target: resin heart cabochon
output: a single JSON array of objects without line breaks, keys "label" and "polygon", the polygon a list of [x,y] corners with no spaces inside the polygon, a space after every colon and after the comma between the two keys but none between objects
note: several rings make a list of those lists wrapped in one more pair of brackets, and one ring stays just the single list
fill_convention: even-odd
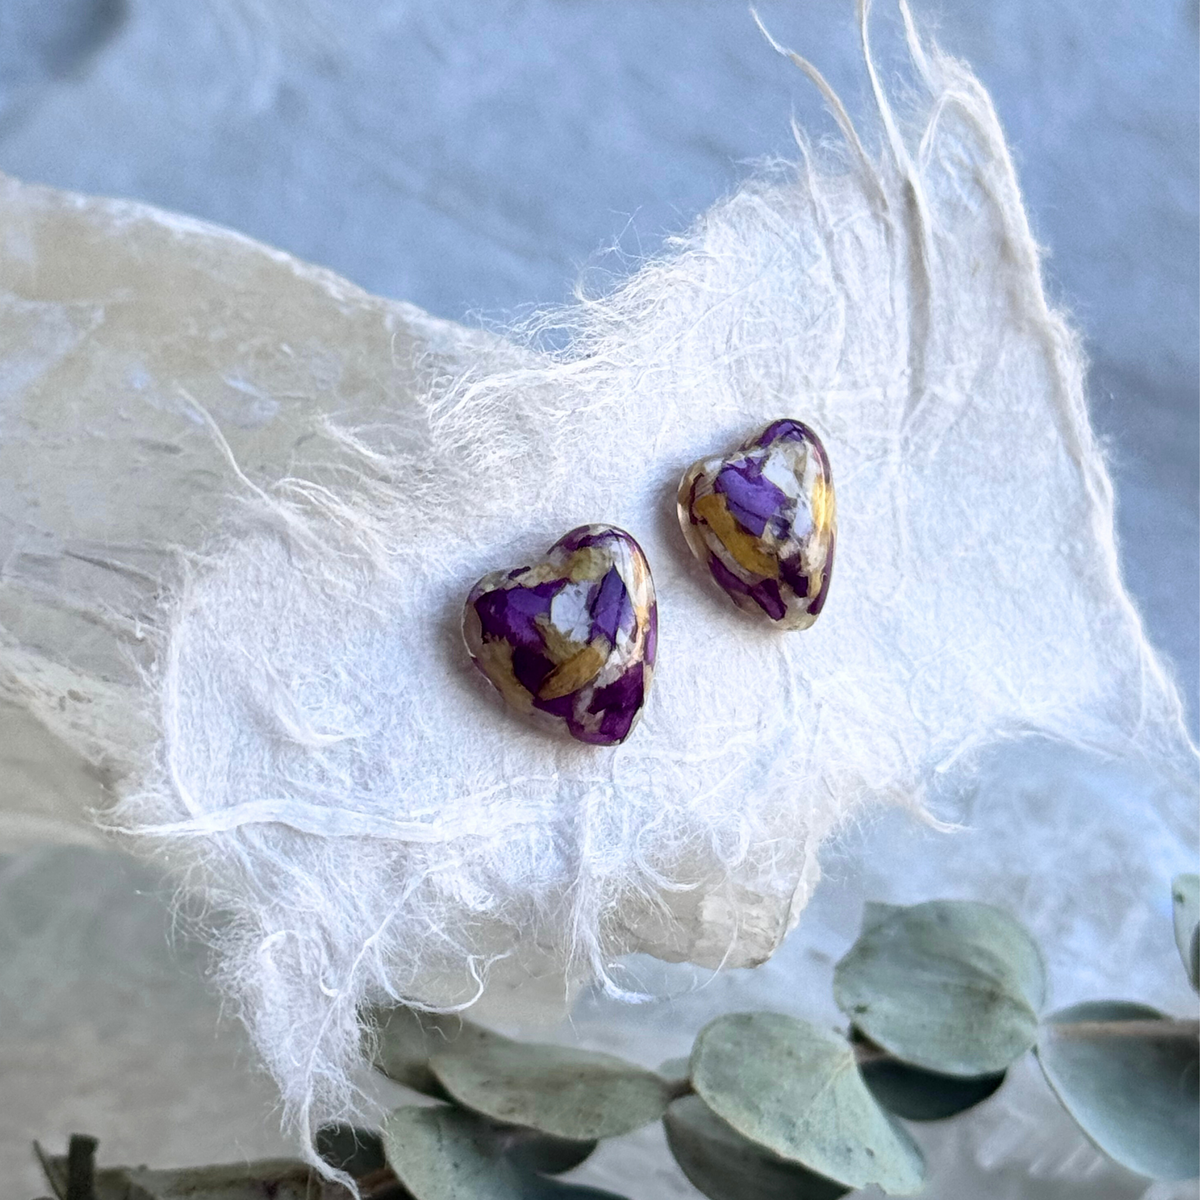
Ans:
[{"label": "resin heart cabochon", "polygon": [[[29,706],[124,794],[116,820],[174,858],[220,924],[222,978],[302,1127],[347,1109],[362,1054],[361,1005],[394,997],[465,1006],[499,978],[588,979],[620,996],[639,990],[620,958],[631,950],[712,967],[750,965],[769,958],[813,892],[820,844],[849,820],[895,805],[938,810],[974,783],[982,750],[1031,731],[1135,764],[1163,780],[1152,819],[1190,838],[1195,761],[1176,694],[1119,579],[1109,481],[1086,416],[1082,360],[1071,329],[1047,305],[1013,170],[990,100],[970,72],[920,40],[907,23],[911,69],[902,110],[883,92],[865,55],[876,108],[860,135],[815,71],[844,139],[818,151],[799,133],[795,164],[750,181],[610,292],[499,337],[442,323],[227,232],[141,207],[5,186],[37,257],[5,259],[14,338],[50,363],[19,395],[30,429],[55,418],[90,440],[101,499],[69,517],[74,542],[58,585],[102,607],[130,653],[100,652],[85,630],[70,669],[27,649],[5,652]],[[568,530],[602,523],[628,532],[645,551],[658,599],[657,655],[640,721],[619,745],[590,745],[519,719],[474,666],[462,639],[463,602],[481,577],[538,562]],[[820,434],[837,488],[837,562],[819,621],[791,633],[738,611],[689,549],[675,511],[683,472],[785,418]],[[67,439],[0,440],[4,469],[50,513]],[[176,445],[177,483],[138,500],[146,456]]]}]

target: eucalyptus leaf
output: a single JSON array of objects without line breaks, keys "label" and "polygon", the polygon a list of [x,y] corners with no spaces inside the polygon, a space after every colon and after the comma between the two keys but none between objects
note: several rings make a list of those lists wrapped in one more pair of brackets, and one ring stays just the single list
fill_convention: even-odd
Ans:
[{"label": "eucalyptus leaf", "polygon": [[668,1146],[689,1181],[710,1200],[836,1200],[852,1189],[845,1185],[826,1178],[747,1139],[709,1109],[697,1095],[674,1101],[663,1118]]},{"label": "eucalyptus leaf", "polygon": [[420,1107],[408,1106],[393,1111],[384,1121],[382,1139],[389,1166],[417,1200],[623,1200],[612,1193],[547,1178],[522,1169],[507,1156],[497,1141],[494,1126],[471,1113],[446,1106]]},{"label": "eucalyptus leaf", "polygon": [[659,1119],[673,1096],[670,1084],[662,1077],[611,1055],[560,1046],[525,1043],[492,1034],[474,1045],[470,1053],[445,1053],[434,1055],[428,1063],[435,1077],[454,1100],[497,1121],[530,1127],[560,1138],[590,1140],[621,1135]]},{"label": "eucalyptus leaf", "polygon": [[597,1146],[597,1140],[564,1139],[521,1127],[497,1126],[496,1133],[504,1153],[517,1166],[529,1171],[550,1175],[558,1174],[571,1170],[587,1159]]},{"label": "eucalyptus leaf", "polygon": [[861,921],[861,931],[864,932],[882,923],[896,913],[903,911],[904,906],[876,901],[865,901]]},{"label": "eucalyptus leaf", "polygon": [[1005,1072],[976,1077],[951,1076],[912,1066],[891,1058],[882,1058],[859,1064],[859,1070],[868,1089],[879,1104],[898,1117],[914,1121],[933,1121],[948,1118],[975,1106],[995,1093],[1005,1079]]},{"label": "eucalyptus leaf", "polygon": [[726,1014],[707,1025],[696,1040],[691,1061],[692,1087],[708,1107],[743,1136],[781,1156],[853,1189],[875,1182],[891,1193],[911,1194],[922,1186],[923,1164],[920,1152],[905,1130],[875,1103],[857,1071],[853,1051],[844,1039],[786,1015],[763,1013]]},{"label": "eucalyptus leaf", "polygon": [[666,1060],[660,1064],[656,1070],[659,1075],[668,1081],[672,1089],[672,1094],[678,1095],[689,1086],[690,1072],[690,1057],[677,1057]]},{"label": "eucalyptus leaf", "polygon": [[538,1176],[530,1177],[525,1194],[526,1200],[627,1200],[627,1198],[607,1190],[584,1185],[559,1181]]},{"label": "eucalyptus leaf", "polygon": [[[523,1169],[546,1174],[557,1174],[570,1170],[584,1161],[596,1148],[596,1140],[565,1139],[523,1127],[497,1123],[489,1123],[497,1151],[506,1155],[514,1164]],[[359,1129],[347,1124],[336,1124],[322,1127],[316,1134],[316,1148],[323,1161],[357,1178],[387,1165],[381,1135],[376,1131]],[[402,1068],[413,1079],[412,1059],[402,1060]],[[431,1084],[440,1092],[445,1092],[430,1073]],[[468,1035],[469,1044],[477,1044],[477,1040]]]},{"label": "eucalyptus leaf", "polygon": [[1190,874],[1181,874],[1172,881],[1172,891],[1175,939],[1192,987],[1200,991],[1200,875]]},{"label": "eucalyptus leaf", "polygon": [[363,1018],[377,1031],[372,1060],[374,1066],[391,1079],[424,1094],[440,1099],[449,1099],[429,1068],[429,1058],[436,1053],[473,1053],[476,1046],[499,1036],[455,1014],[434,1014],[422,1012],[406,1006],[378,1007],[366,1011]]},{"label": "eucalyptus leaf", "polygon": [[1045,998],[1045,970],[1039,949],[1023,926],[1003,910],[979,902],[934,901],[897,910],[868,924],[834,972],[834,996],[839,1006],[869,1038],[905,1062],[944,1074],[972,1076],[1000,1073],[1032,1046],[1037,1035],[1037,1014]]},{"label": "eucalyptus leaf", "polygon": [[[1037,1056],[1047,1080],[1071,1116],[1104,1153],[1135,1172],[1158,1180],[1186,1180],[1200,1175],[1200,1054],[1196,1023],[1168,1021],[1159,1011],[1144,1005],[1119,1001],[1101,1001],[1074,1005],[1047,1018],[1038,1037]],[[1161,1033],[1153,1027],[1162,1022]]]},{"label": "eucalyptus leaf", "polygon": [[357,1178],[383,1168],[386,1164],[381,1137],[378,1132],[340,1123],[324,1126],[318,1130],[315,1137],[315,1144],[318,1155],[328,1164]]},{"label": "eucalyptus leaf", "polygon": [[657,1073],[665,1078],[676,1080],[682,1080],[687,1079],[690,1073],[690,1056],[680,1056],[664,1060],[657,1069]]}]

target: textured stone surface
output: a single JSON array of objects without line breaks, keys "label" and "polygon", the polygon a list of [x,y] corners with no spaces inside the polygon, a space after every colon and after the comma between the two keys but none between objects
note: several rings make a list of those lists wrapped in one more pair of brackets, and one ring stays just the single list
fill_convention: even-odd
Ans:
[{"label": "textured stone surface", "polygon": [[0,853],[47,841],[96,842],[89,809],[101,808],[151,744],[141,674],[153,662],[158,599],[184,553],[197,550],[246,492],[237,472],[261,478],[297,472],[318,411],[352,409],[369,423],[413,393],[417,355],[434,364],[450,327],[410,306],[371,297],[322,269],[307,266],[232,232],[119,200],[88,199],[0,178],[0,764]]},{"label": "textured stone surface", "polygon": [[463,636],[474,663],[513,709],[546,728],[565,732],[580,741],[598,745],[618,745],[630,734],[640,715],[652,679],[657,639],[657,609],[651,572],[642,549],[630,534],[609,525],[586,525],[566,533],[538,564],[485,576],[471,589],[464,611]]},{"label": "textured stone surface", "polygon": [[835,494],[828,455],[817,433],[798,420],[776,420],[746,440],[734,453],[696,461],[683,476],[678,493],[678,516],[688,545],[715,582],[743,612],[775,622],[781,629],[798,630],[810,627],[825,606],[833,567],[837,519]]}]

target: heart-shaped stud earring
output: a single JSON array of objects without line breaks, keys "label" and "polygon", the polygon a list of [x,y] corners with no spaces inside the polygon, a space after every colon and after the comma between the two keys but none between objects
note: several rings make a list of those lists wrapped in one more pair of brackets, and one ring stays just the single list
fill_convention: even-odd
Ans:
[{"label": "heart-shaped stud earring", "polygon": [[464,608],[463,637],[474,663],[513,708],[541,724],[593,745],[616,745],[626,739],[640,715],[651,682],[657,641],[657,610],[653,583],[646,556],[631,534],[610,525],[585,525],[571,531],[552,546],[544,558],[530,566],[488,574],[471,589]]},{"label": "heart-shaped stud earring", "polygon": [[821,612],[827,596],[836,540],[836,503],[828,456],[816,432],[798,420],[785,419],[772,422],[729,455],[696,461],[685,473],[678,489],[678,515],[687,543],[718,585],[742,611],[772,620],[780,629],[807,629]]}]

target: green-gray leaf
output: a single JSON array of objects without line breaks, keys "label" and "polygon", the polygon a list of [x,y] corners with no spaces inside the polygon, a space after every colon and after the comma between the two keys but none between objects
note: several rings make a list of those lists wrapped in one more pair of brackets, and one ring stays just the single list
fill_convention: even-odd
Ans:
[{"label": "green-gray leaf", "polygon": [[473,1047],[470,1053],[440,1053],[430,1059],[429,1068],[451,1097],[468,1108],[502,1122],[530,1127],[564,1139],[591,1140],[620,1135],[660,1119],[672,1097],[671,1084],[657,1074],[610,1055],[559,1046],[524,1043],[493,1034]]},{"label": "green-gray leaf", "polygon": [[1193,988],[1200,991],[1200,875],[1184,874],[1175,877],[1172,883],[1175,939]]},{"label": "green-gray leaf", "polygon": [[[518,1167],[527,1171],[553,1175],[568,1171],[581,1164],[596,1148],[596,1141],[566,1140],[521,1127],[488,1123],[497,1152],[505,1155]],[[358,1128],[347,1124],[333,1124],[318,1129],[315,1141],[317,1151],[324,1162],[357,1178],[387,1166],[381,1136],[377,1131]]]},{"label": "green-gray leaf", "polygon": [[859,1068],[866,1085],[879,1104],[897,1116],[911,1121],[931,1121],[944,1119],[971,1108],[991,1096],[1004,1081],[1005,1072],[977,1077],[951,1076],[912,1066],[889,1058],[860,1063]]},{"label": "green-gray leaf", "polygon": [[861,931],[865,932],[884,922],[896,913],[903,911],[904,906],[875,901],[865,901],[861,921]]},{"label": "green-gray leaf", "polygon": [[563,1173],[581,1164],[596,1149],[597,1141],[564,1139],[521,1127],[498,1126],[495,1131],[502,1144],[503,1151],[515,1165],[529,1171],[552,1175]]},{"label": "green-gray leaf", "polygon": [[611,1193],[535,1175],[521,1169],[498,1147],[493,1126],[469,1112],[442,1106],[424,1108],[406,1107],[393,1111],[384,1122],[382,1135],[389,1166],[417,1200],[622,1200]]},{"label": "green-gray leaf", "polygon": [[369,1009],[364,1015],[367,1022],[378,1031],[373,1065],[390,1078],[415,1090],[439,1099],[448,1098],[427,1065],[432,1054],[445,1052],[472,1053],[477,1046],[499,1036],[455,1014],[447,1015],[424,1013],[405,1006]]},{"label": "green-gray leaf", "polygon": [[711,1200],[836,1200],[851,1190],[846,1186],[821,1176],[747,1139],[713,1113],[699,1097],[692,1095],[676,1101],[668,1108],[664,1122],[669,1148],[689,1181]]},{"label": "green-gray leaf", "polygon": [[1038,1011],[1045,999],[1045,972],[1040,952],[1024,927],[1003,910],[976,902],[934,901],[895,911],[868,925],[835,970],[834,995],[839,1006],[869,1038],[903,1061],[944,1074],[976,1076],[1001,1072],[1035,1043]]},{"label": "green-gray leaf", "polygon": [[662,1062],[656,1070],[659,1075],[668,1081],[672,1089],[672,1094],[678,1095],[688,1087],[690,1072],[690,1057],[676,1057]]},{"label": "green-gray leaf", "polygon": [[680,1056],[665,1060],[657,1067],[657,1073],[666,1078],[678,1080],[686,1080],[690,1071],[690,1056]]},{"label": "green-gray leaf", "polygon": [[924,1166],[919,1151],[907,1133],[874,1101],[858,1073],[852,1049],[845,1040],[797,1019],[773,1013],[728,1014],[710,1023],[698,1036],[690,1063],[694,1090],[714,1113],[747,1139],[852,1189],[875,1182],[891,1193],[910,1194],[921,1187]]},{"label": "green-gray leaf", "polygon": [[[1185,1180],[1200,1175],[1200,1054],[1195,1023],[1167,1022],[1160,1012],[1145,1005],[1116,1001],[1077,1004],[1048,1017],[1040,1033],[1036,1052],[1045,1076],[1068,1111],[1092,1141],[1107,1155],[1139,1174],[1162,1180]],[[1164,1024],[1161,1034],[1153,1028],[1159,1021]]]},{"label": "green-gray leaf", "polygon": [[328,1125],[317,1130],[315,1144],[318,1155],[328,1164],[355,1177],[359,1177],[380,1169],[386,1165],[381,1139],[378,1132],[340,1123]]}]

